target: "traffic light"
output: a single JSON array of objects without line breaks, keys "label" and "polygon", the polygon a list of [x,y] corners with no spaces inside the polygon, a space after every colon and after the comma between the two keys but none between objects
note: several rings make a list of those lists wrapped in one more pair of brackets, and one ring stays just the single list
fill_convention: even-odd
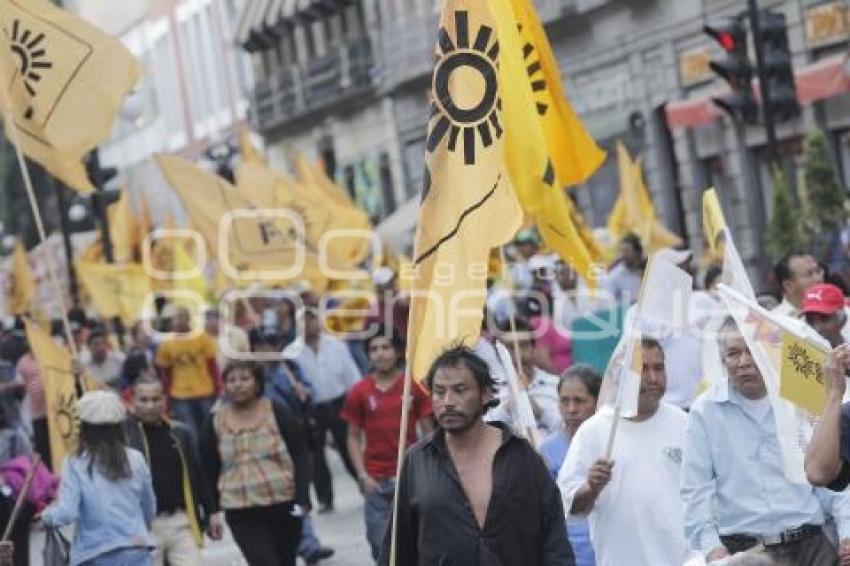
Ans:
[{"label": "traffic light", "polygon": [[758,38],[762,52],[764,75],[766,79],[767,93],[770,103],[765,105],[765,109],[769,111],[775,122],[787,121],[800,115],[801,110],[797,98],[791,52],[789,46],[786,19],[784,14],[768,10],[761,10],[758,15],[759,34]]},{"label": "traffic light", "polygon": [[732,92],[726,96],[712,98],[713,102],[735,120],[750,124],[756,123],[758,115],[758,108],[752,92],[753,68],[748,58],[747,51],[747,30],[744,25],[741,18],[734,18],[730,17],[704,26],[704,32],[713,38],[725,52],[725,56],[719,60],[712,60],[709,64],[710,68],[728,83]]}]

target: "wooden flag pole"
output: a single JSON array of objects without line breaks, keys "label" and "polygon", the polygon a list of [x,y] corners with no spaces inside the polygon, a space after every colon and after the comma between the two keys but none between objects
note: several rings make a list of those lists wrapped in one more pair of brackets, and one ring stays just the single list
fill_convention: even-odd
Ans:
[{"label": "wooden flag pole", "polygon": [[[396,496],[393,497],[393,503],[391,529],[390,566],[396,566],[397,548],[398,504],[398,492],[404,455],[406,448],[407,432],[411,400],[411,383],[413,378],[410,360],[407,360],[404,376],[404,384],[402,398],[402,409],[399,436],[397,458],[397,466],[395,478],[395,492]],[[415,328],[411,324],[412,320],[408,317],[408,328]]]},{"label": "wooden flag pole", "polygon": [[[516,339],[516,325],[514,309],[512,307],[509,311],[509,327],[514,338],[512,344],[514,355],[514,365],[518,376],[525,376],[523,369],[518,343]],[[537,439],[537,430],[527,430],[528,440],[536,447],[538,446]],[[507,263],[503,245],[499,248],[502,270],[504,270]],[[524,380],[522,384],[523,389],[528,390]],[[520,401],[516,398],[514,402],[515,405]]]},{"label": "wooden flag pole", "polygon": [[[47,239],[42,218],[28,170],[21,147],[17,127],[14,121],[12,109],[8,108],[4,113],[4,119],[10,132],[19,168],[21,172],[41,243],[46,245]],[[52,259],[49,253],[47,255],[48,279],[51,286],[60,303],[61,317],[68,344],[73,358],[79,360],[79,353],[74,341],[68,316],[68,311],[64,296],[59,285]]]},{"label": "wooden flag pole", "polygon": [[39,465],[41,464],[41,459],[39,455],[35,454],[30,463],[30,468],[25,476],[25,480],[18,495],[10,517],[5,529],[0,540],[4,542],[10,538],[13,529],[18,519],[21,509],[28,494]]}]

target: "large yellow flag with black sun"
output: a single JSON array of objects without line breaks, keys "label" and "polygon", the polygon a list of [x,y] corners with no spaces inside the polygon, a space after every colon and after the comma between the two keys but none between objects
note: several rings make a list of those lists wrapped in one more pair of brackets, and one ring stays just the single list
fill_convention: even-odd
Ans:
[{"label": "large yellow flag with black sun", "polygon": [[499,31],[502,59],[499,68],[500,82],[511,85],[503,94],[503,108],[507,162],[512,180],[522,207],[536,222],[545,243],[576,270],[585,281],[594,285],[594,262],[599,259],[600,251],[574,205],[564,190],[565,186],[585,181],[600,165],[605,156],[586,131],[568,104],[561,86],[559,72],[545,34],[530,3],[526,0],[490,0],[490,5]]},{"label": "large yellow flag with black sun", "polygon": [[450,343],[460,339],[471,345],[478,338],[486,294],[487,263],[490,249],[508,242],[520,227],[522,214],[514,193],[505,161],[501,100],[504,90],[497,70],[501,60],[500,39],[487,3],[476,0],[444,0],[437,45],[437,58],[432,76],[431,99],[426,149],[426,170],[414,252],[416,276],[411,294],[410,324],[408,334],[408,358],[413,378],[423,380],[432,361]]},{"label": "large yellow flag with black sun", "polygon": [[114,119],[127,92],[134,86],[141,74],[141,67],[133,55],[117,40],[77,17],[46,0],[0,0],[0,24],[5,55],[0,62],[0,80],[12,106],[12,120],[5,123],[7,135],[11,137],[13,124],[24,153],[71,187],[80,190],[92,190],[82,163],[84,156],[110,134]]}]

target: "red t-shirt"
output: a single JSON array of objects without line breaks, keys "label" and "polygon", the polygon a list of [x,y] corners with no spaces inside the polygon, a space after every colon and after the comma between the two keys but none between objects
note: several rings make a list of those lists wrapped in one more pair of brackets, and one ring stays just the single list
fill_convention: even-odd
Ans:
[{"label": "red t-shirt", "polygon": [[[374,377],[370,374],[353,386],[347,396],[341,415],[342,419],[360,428],[365,432],[366,442],[364,461],[366,472],[372,477],[378,479],[394,477],[396,473],[399,431],[401,424],[401,416],[404,379],[401,373],[388,391],[381,391],[377,386]],[[407,443],[409,447],[416,439],[416,424],[419,420],[432,414],[433,410],[429,396],[420,384],[413,382],[411,386],[412,402],[408,425]]]}]

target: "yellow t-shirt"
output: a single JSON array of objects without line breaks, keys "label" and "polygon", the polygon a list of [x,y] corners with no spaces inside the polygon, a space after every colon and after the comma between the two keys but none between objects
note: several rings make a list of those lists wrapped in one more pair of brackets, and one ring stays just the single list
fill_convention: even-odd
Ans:
[{"label": "yellow t-shirt", "polygon": [[216,359],[217,352],[216,341],[207,334],[202,334],[192,338],[167,340],[159,346],[156,356],[156,365],[165,368],[171,368],[171,397],[182,399],[212,396],[215,392],[214,376],[210,375],[209,361]]}]

